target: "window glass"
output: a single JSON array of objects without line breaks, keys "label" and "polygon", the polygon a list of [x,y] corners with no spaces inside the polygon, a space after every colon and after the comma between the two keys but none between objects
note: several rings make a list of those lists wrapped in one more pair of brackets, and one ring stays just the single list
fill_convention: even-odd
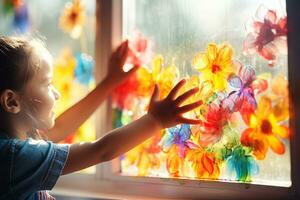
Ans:
[{"label": "window glass", "polygon": [[113,126],[118,127],[128,123],[146,113],[149,101],[155,82],[160,88],[160,98],[164,98],[179,79],[186,78],[187,83],[181,92],[199,86],[199,93],[183,104],[202,99],[203,105],[185,116],[201,119],[201,123],[197,125],[182,124],[162,131],[130,151],[120,157],[120,175],[226,181],[289,187],[291,183],[289,112],[287,65],[287,34],[285,1],[257,0],[250,1],[228,0],[185,0],[151,0],[123,0],[123,38],[129,38],[131,50],[135,54],[128,61],[128,65],[138,62],[141,66],[135,76],[117,88],[113,96]]}]

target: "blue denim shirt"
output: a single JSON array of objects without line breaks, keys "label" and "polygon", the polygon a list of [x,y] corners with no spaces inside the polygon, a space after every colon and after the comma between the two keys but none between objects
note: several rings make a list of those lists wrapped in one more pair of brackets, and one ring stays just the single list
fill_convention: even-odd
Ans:
[{"label": "blue denim shirt", "polygon": [[47,199],[53,199],[43,190],[51,190],[56,183],[62,171],[68,156],[69,148],[69,144],[55,144],[49,141],[37,140],[30,138],[26,140],[12,139],[0,133],[0,200],[24,200]]}]

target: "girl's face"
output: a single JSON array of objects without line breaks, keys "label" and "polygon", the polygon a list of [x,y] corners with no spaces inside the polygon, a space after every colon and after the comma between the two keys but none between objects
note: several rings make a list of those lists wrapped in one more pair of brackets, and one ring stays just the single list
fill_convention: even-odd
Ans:
[{"label": "girl's face", "polygon": [[54,87],[52,83],[53,72],[52,63],[52,59],[49,53],[45,53],[41,55],[32,54],[33,62],[37,64],[37,69],[31,80],[29,80],[24,89],[24,94],[23,98],[21,111],[25,116],[31,124],[29,125],[33,128],[40,129],[48,129],[54,126],[55,115],[53,111],[55,104],[58,99],[60,95],[58,91]]}]

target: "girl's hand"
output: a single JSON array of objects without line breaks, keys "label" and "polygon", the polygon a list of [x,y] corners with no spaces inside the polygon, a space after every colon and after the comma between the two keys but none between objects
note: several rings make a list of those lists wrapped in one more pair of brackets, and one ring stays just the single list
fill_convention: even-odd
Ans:
[{"label": "girl's hand", "polygon": [[174,126],[181,123],[193,124],[197,124],[201,122],[200,120],[184,118],[183,114],[194,109],[198,107],[202,104],[202,101],[198,101],[184,106],[180,106],[183,102],[194,94],[200,89],[194,88],[184,93],[178,97],[176,97],[179,90],[185,84],[186,80],[181,80],[171,91],[165,99],[158,101],[159,91],[158,87],[156,84],[153,94],[151,98],[148,112],[161,126],[161,128],[166,128]]},{"label": "girl's hand", "polygon": [[119,85],[132,75],[138,68],[138,66],[135,66],[128,71],[126,73],[123,69],[123,67],[126,61],[129,51],[130,51],[128,45],[128,40],[126,40],[114,51],[110,57],[108,65],[108,72],[106,77],[106,81],[107,81],[115,86]]}]

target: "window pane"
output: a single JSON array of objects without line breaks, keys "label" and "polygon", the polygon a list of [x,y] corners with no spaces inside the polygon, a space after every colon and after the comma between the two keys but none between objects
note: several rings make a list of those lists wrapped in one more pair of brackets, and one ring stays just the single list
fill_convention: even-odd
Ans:
[{"label": "window pane", "polygon": [[257,0],[242,2],[238,0],[185,0],[152,0],[124,0],[123,5],[123,30],[124,38],[129,38],[131,47],[136,54],[142,66],[135,77],[118,88],[114,97],[114,127],[121,126],[137,118],[146,112],[150,96],[155,82],[159,85],[162,99],[180,78],[186,78],[187,82],[184,91],[198,86],[201,90],[186,104],[199,99],[203,100],[203,105],[186,116],[203,121],[198,125],[183,124],[163,131],[127,153],[120,158],[121,175],[193,179],[203,179],[223,181],[235,181],[287,187],[291,185],[291,177],[289,131],[287,64],[287,39],[285,1]]},{"label": "window pane", "polygon": [[[0,16],[1,20],[0,25],[0,30],[2,35],[17,36],[31,35],[45,40],[46,46],[54,58],[54,84],[61,94],[60,98],[56,105],[55,109],[57,116],[69,107],[87,94],[87,92],[94,88],[95,83],[93,77],[94,57],[95,20],[95,1],[82,1],[74,0],[64,1],[58,0],[46,1],[30,0],[12,1],[1,1],[0,6],[1,11]],[[74,133],[63,142],[71,143],[82,141],[91,141],[95,139],[96,135],[93,117],[85,123]],[[95,168],[93,167],[83,171],[89,173],[95,173]]]}]

